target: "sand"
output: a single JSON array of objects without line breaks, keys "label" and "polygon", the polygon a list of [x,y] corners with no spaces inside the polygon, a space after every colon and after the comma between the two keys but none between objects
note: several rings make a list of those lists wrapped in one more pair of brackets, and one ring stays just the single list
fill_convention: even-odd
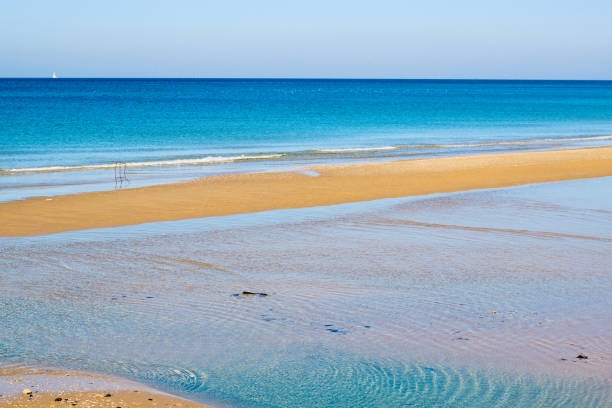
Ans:
[{"label": "sand", "polygon": [[[170,396],[166,395],[139,391],[116,391],[108,393],[101,391],[99,392],[71,392],[67,393],[63,392],[56,393],[36,394],[31,397],[27,396],[20,396],[0,403],[0,407],[25,408],[98,408],[142,408],[169,407],[196,408],[207,408],[207,406]],[[60,402],[55,400],[59,398],[63,399]]]},{"label": "sand", "polygon": [[320,173],[319,177],[298,173],[287,172],[240,174],[210,177],[188,182],[161,185],[149,187],[58,196],[52,198],[40,197],[0,204],[0,236],[9,237],[56,233],[66,231],[140,224],[144,223],[247,213],[271,210],[321,206],[380,199],[489,188],[496,188],[535,183],[608,176],[612,176],[612,147],[582,149],[494,154],[370,163],[338,166],[313,167],[308,170]]},{"label": "sand", "polygon": [[22,366],[0,367],[0,407],[29,408],[84,408],[95,407],[108,408],[171,407],[194,408],[211,408],[206,406],[166,394],[144,385],[120,378],[93,374]]}]

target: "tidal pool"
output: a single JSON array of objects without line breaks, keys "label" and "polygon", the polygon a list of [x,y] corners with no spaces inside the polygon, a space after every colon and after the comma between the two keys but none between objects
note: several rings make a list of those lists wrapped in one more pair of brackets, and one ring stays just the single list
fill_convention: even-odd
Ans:
[{"label": "tidal pool", "polygon": [[[612,177],[362,203],[64,233],[40,237],[0,239],[0,365],[24,364],[95,372],[129,378],[193,400],[229,407],[457,407],[610,406],[612,396]],[[243,296],[242,291],[261,292],[268,296]]]}]

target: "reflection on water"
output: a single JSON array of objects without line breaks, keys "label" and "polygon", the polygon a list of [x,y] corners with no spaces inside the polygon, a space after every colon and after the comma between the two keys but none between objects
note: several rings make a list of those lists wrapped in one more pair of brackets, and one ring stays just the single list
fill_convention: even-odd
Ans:
[{"label": "reflection on water", "polygon": [[[545,406],[605,406],[612,403],[612,314],[612,275],[612,177],[513,188],[297,210],[144,225],[1,241],[0,362],[34,364],[93,371],[132,378],[198,400],[246,407]],[[243,291],[264,292],[269,296],[242,296]],[[578,354],[589,355],[587,360],[575,359]]]}]

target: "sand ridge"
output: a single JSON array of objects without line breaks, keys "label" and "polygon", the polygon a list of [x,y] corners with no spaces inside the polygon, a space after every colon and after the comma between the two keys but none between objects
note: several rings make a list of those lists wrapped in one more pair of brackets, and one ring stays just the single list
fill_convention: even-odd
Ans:
[{"label": "sand ridge", "polygon": [[505,187],[525,184],[608,176],[612,176],[612,146],[570,150],[542,151],[405,160],[389,162],[314,167],[309,169],[320,174],[317,178],[310,175],[290,172],[236,174],[204,178],[188,182],[160,185],[148,187],[57,196],[50,199],[43,197],[0,203],[0,237],[30,236],[76,230],[132,225],[154,222],[258,212],[269,210],[299,208],[476,189]]}]

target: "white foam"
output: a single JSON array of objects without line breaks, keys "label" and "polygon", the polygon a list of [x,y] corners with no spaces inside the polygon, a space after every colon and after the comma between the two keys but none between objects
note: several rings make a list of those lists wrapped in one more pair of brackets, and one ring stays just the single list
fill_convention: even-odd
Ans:
[{"label": "white foam", "polygon": [[442,144],[407,145],[393,146],[369,147],[340,148],[334,149],[317,149],[316,152],[333,153],[355,152],[372,151],[380,151],[400,149],[445,148],[479,147],[496,146],[506,146],[532,144],[578,141],[587,141],[612,140],[612,135],[605,135],[601,136],[583,137],[559,138],[528,139],[505,141],[474,143]]},{"label": "white foam", "polygon": [[[265,159],[278,158],[283,156],[283,154],[271,154],[267,155],[253,155],[223,156],[209,156],[200,158],[157,161],[130,162],[124,163],[128,168],[140,167],[152,167],[173,166],[188,165],[209,164],[228,163],[245,160],[261,160]],[[95,169],[104,169],[113,168],[117,165],[115,163],[105,164],[77,165],[69,166],[53,166],[39,167],[21,168],[7,169],[2,171],[13,173],[32,172],[46,172]]]},{"label": "white foam", "polygon": [[318,149],[314,151],[321,152],[337,153],[342,152],[351,152],[374,151],[378,151],[393,150],[399,148],[395,146],[382,146],[380,147],[362,147],[348,148],[326,149]]},{"label": "white foam", "polygon": [[476,143],[454,144],[433,145],[436,147],[459,148],[457,147],[477,147],[494,146],[517,145],[529,144],[548,143],[560,142],[579,141],[611,140],[612,140],[612,135],[606,135],[604,136],[583,137],[567,138],[556,138],[534,139],[529,139],[509,141],[503,141],[484,143]]},{"label": "white foam", "polygon": [[[473,143],[445,144],[384,146],[374,147],[358,147],[310,150],[309,152],[330,153],[341,153],[377,151],[387,151],[399,149],[448,148],[460,148],[502,146],[523,145],[546,143],[571,142],[575,141],[580,142],[612,140],[612,135],[605,135],[601,136],[560,138],[526,139],[521,140]],[[233,156],[210,156],[194,158],[154,161],[127,162],[126,166],[130,168],[139,167],[152,167],[194,165],[229,163],[246,160],[261,160],[279,158],[292,153],[239,155]],[[102,164],[59,166],[34,167],[24,168],[0,169],[0,172],[13,173],[49,172],[83,170],[110,169],[116,167],[115,163],[106,163]]]}]

